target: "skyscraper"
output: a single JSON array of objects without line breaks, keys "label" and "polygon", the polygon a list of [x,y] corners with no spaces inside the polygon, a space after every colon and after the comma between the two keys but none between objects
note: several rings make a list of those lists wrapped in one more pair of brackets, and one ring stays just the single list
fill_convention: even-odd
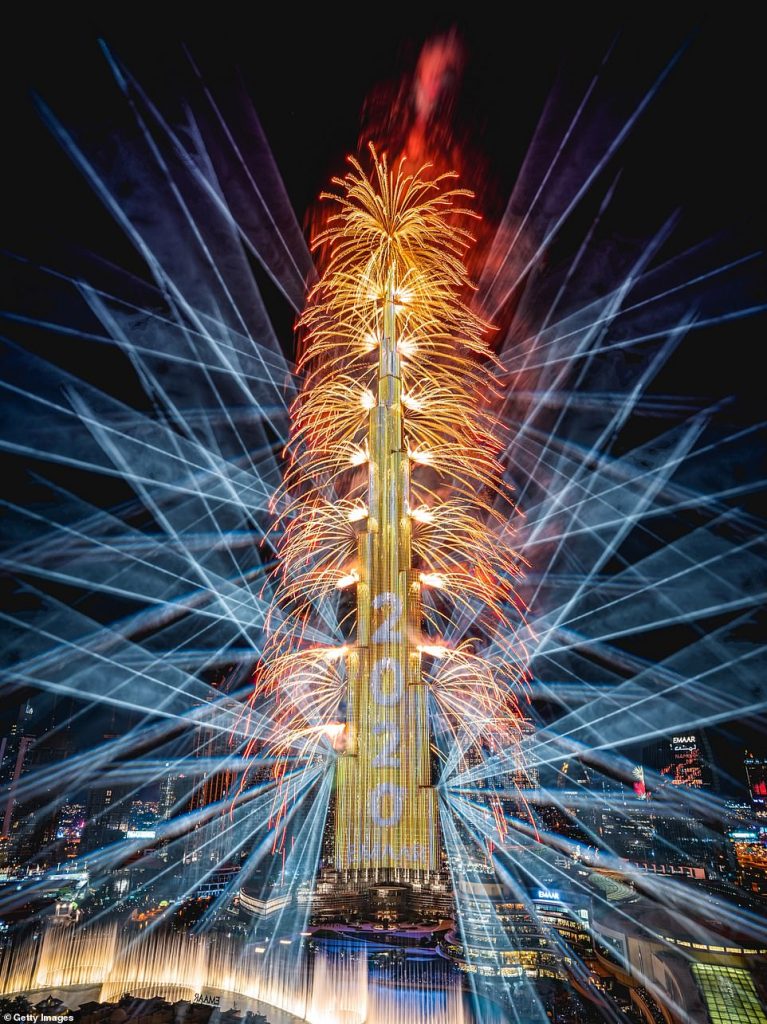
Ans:
[{"label": "skyscraper", "polygon": [[17,844],[12,842],[17,836],[20,824],[18,790],[21,777],[29,768],[33,746],[37,733],[35,709],[31,701],[27,700],[22,703],[16,722],[10,727],[8,734],[0,740],[0,784],[2,784],[2,802],[0,802],[0,841],[2,845],[0,855],[5,862],[13,858],[17,852],[14,848]]},{"label": "skyscraper", "polygon": [[642,758],[644,766],[654,770],[660,777],[659,781],[648,784],[645,779],[646,787],[650,792],[666,785],[691,789],[706,789],[712,786],[711,759],[705,739],[701,733],[687,732],[660,739],[644,748]]},{"label": "skyscraper", "polygon": [[748,751],[744,759],[744,766],[751,804],[756,818],[767,819],[767,758],[756,756]]},{"label": "skyscraper", "polygon": [[[237,702],[226,696],[231,679],[224,675],[211,683],[207,696],[209,707],[208,713],[200,717],[194,736],[194,752],[189,764],[189,775],[194,779],[188,808],[193,812],[202,812],[195,816],[195,825],[188,835],[185,843],[184,860],[187,864],[198,862],[207,866],[223,864],[233,843],[226,834],[232,823],[224,813],[236,776],[231,767],[232,749],[230,744],[232,723],[236,722],[241,710]],[[171,793],[167,790],[163,795],[164,801],[170,799]],[[179,791],[184,787],[176,786]]]},{"label": "skyscraper", "polygon": [[[335,210],[314,242],[329,253],[299,323],[302,390],[293,406],[288,467],[273,505],[278,514],[281,582],[274,599],[270,633],[255,679],[255,699],[276,700],[280,729],[271,742],[279,790],[275,818],[277,831],[285,828],[295,762],[310,764],[318,746],[335,748],[335,818],[332,864],[342,886],[356,885],[360,898],[400,903],[403,887],[413,895],[440,881],[441,859],[433,758],[453,770],[466,749],[506,750],[520,739],[516,684],[526,671],[509,617],[521,564],[511,540],[512,501],[499,456],[504,447],[489,401],[500,393],[487,340],[488,326],[464,300],[471,287],[463,257],[473,237],[463,226],[465,190],[443,188],[451,173],[424,179],[373,155],[373,173],[368,177],[359,164],[342,180]],[[334,592],[356,590],[354,605]]]},{"label": "skyscraper", "polygon": [[721,838],[710,831],[694,808],[700,803],[702,792],[712,787],[713,779],[711,754],[704,734],[699,732],[682,732],[657,741],[643,751],[643,763],[654,772],[643,777],[653,813],[654,837],[652,860],[656,867],[663,865],[670,870],[679,866],[694,867],[700,871],[695,877],[705,878],[712,869],[712,864],[717,863],[722,845]]},{"label": "skyscraper", "polygon": [[349,660],[347,747],[339,762],[338,801],[335,853],[336,867],[372,881],[405,880],[434,871],[438,867],[436,793],[431,787],[427,698],[417,640],[421,630],[420,579],[412,564],[409,486],[410,470],[402,423],[402,381],[398,348],[397,294],[403,286],[393,260],[385,270],[387,281],[377,332],[380,338],[374,406],[370,409],[368,435],[369,462],[367,527],[358,540],[357,636],[354,654]]},{"label": "skyscraper", "polygon": [[660,770],[668,774],[673,785],[700,788],[711,786],[703,758],[700,741],[697,735],[693,733],[673,735],[670,741],[671,761]]}]

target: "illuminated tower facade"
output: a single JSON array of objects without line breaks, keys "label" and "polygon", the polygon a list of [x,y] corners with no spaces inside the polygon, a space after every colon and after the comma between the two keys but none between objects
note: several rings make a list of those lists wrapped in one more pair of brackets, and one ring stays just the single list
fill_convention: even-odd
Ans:
[{"label": "illuminated tower facade", "polygon": [[378,360],[373,405],[369,412],[367,509],[366,528],[358,540],[356,643],[349,657],[346,748],[339,760],[335,841],[335,867],[372,881],[391,880],[403,881],[438,869],[436,794],[431,784],[427,691],[422,671],[420,575],[412,566],[410,503],[410,461],[403,431],[403,391],[398,343],[398,305],[401,287],[393,257],[385,270],[387,283],[377,322]]},{"label": "illuminated tower facade", "polygon": [[335,770],[335,812],[330,873],[364,902],[372,887],[386,900],[408,885],[414,908],[427,887],[439,902],[441,860],[437,800],[431,766],[435,757],[453,771],[473,753],[506,749],[519,738],[520,716],[515,694],[524,673],[524,649],[518,637],[520,603],[512,587],[522,570],[511,544],[513,512],[499,455],[504,446],[491,404],[501,393],[487,339],[489,328],[468,304],[472,288],[463,257],[474,239],[466,228],[465,190],[447,187],[453,174],[408,173],[374,154],[370,176],[357,161],[329,198],[335,205],[313,243],[321,250],[320,273],[299,323],[299,393],[292,407],[287,469],[274,502],[279,581],[269,615],[269,634],[255,680],[256,720],[267,724],[278,786],[273,821],[279,848],[289,816],[290,786],[300,787],[318,764]]}]

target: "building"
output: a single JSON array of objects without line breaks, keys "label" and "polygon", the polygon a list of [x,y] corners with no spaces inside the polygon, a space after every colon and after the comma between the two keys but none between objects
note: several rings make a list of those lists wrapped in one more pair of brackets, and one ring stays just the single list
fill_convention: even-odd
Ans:
[{"label": "building", "polygon": [[66,859],[73,859],[78,855],[83,832],[86,821],[86,805],[78,802],[65,803],[60,812],[56,832],[56,838],[64,841],[63,854]]},{"label": "building", "polygon": [[112,771],[105,781],[89,788],[86,795],[85,818],[80,847],[82,853],[87,854],[124,839],[130,827],[130,798],[133,792],[133,787],[120,784],[114,780],[120,777],[116,771]]},{"label": "building", "polygon": [[747,753],[744,759],[744,765],[751,806],[755,817],[762,819],[767,819],[767,758],[755,756],[751,753]]},{"label": "building", "polygon": [[660,776],[659,784],[650,783],[648,788],[651,792],[666,784],[689,789],[708,789],[712,787],[713,779],[711,766],[712,760],[707,741],[702,733],[687,732],[660,739],[643,749],[643,763]]},{"label": "building", "polygon": [[767,828],[751,827],[739,827],[729,831],[728,835],[735,864],[734,872],[737,885],[747,892],[767,897]]},{"label": "building", "polygon": [[60,790],[58,765],[71,755],[75,745],[69,729],[71,701],[55,699],[44,712],[35,702],[27,701],[21,706],[16,724],[12,727],[4,744],[3,769],[6,782],[2,807],[2,833],[6,864],[17,869],[37,871],[58,862],[64,855],[64,840],[56,838],[61,807],[69,802],[68,795]]},{"label": "building", "polygon": [[716,901],[689,900],[683,913],[667,909],[655,901],[630,894],[612,905],[602,902],[594,903],[592,925],[597,964],[600,969],[630,991],[632,1001],[645,1019],[667,1024],[709,1024],[713,1021],[741,1024],[761,1024],[767,1019],[761,1009],[765,995],[767,945],[752,934],[738,934],[716,921]]},{"label": "building", "polygon": [[515,893],[495,880],[456,883],[456,897],[460,910],[458,927],[447,934],[443,942],[444,951],[463,972],[488,976],[543,978],[565,981],[574,963],[591,954],[588,901],[577,893],[563,890],[537,889],[525,894]]},{"label": "building", "polygon": [[32,749],[37,733],[37,718],[32,701],[28,700],[21,705],[17,719],[10,728],[8,734],[0,740],[0,782],[2,797],[0,801],[0,816],[1,826],[0,837],[2,862],[6,864],[13,860],[14,840],[17,836],[20,823],[19,786],[21,778],[30,768]]},{"label": "building", "polygon": [[[411,458],[404,428],[403,356],[398,341],[403,319],[395,285],[400,266],[389,253],[379,269],[386,286],[373,321],[379,339],[375,373],[372,379],[366,433],[367,468],[366,509],[356,540],[357,560],[352,580],[356,588],[356,637],[346,662],[347,704],[344,744],[337,768],[334,863],[344,885],[357,885],[365,902],[380,908],[382,887],[418,885],[422,894],[431,883],[440,884],[441,857],[436,790],[433,785],[427,689],[424,676],[428,659],[440,656],[437,648],[430,653],[417,642],[424,624],[421,601],[422,575],[415,567],[412,538],[413,522],[409,514]],[[360,281],[370,271],[360,254]]]},{"label": "building", "polygon": [[661,739],[644,749],[643,756],[646,768],[650,769],[643,779],[653,820],[653,841],[645,861],[670,868],[666,873],[683,873],[683,869],[695,869],[687,877],[703,879],[719,876],[728,871],[726,843],[720,831],[706,824],[706,791],[713,788],[714,776],[710,750],[704,733],[688,732]]},{"label": "building", "polygon": [[411,635],[420,632],[422,623],[420,574],[414,567],[411,545],[411,521],[407,513],[409,463],[403,425],[401,354],[397,345],[397,310],[390,285],[388,299],[382,303],[379,355],[367,440],[370,464],[366,520],[358,537],[357,630],[355,653],[348,661],[348,703],[345,750],[339,756],[335,837],[335,868],[363,890],[389,883],[400,885],[437,879],[440,867],[437,798],[432,783],[428,711],[422,652],[412,644]]},{"label": "building", "polygon": [[[242,710],[241,705],[226,695],[231,679],[223,675],[212,683],[208,692],[208,705],[198,705],[198,724],[195,732],[193,756],[190,761],[188,774],[191,778],[190,794],[188,807],[194,824],[186,839],[183,857],[185,865],[197,865],[201,873],[213,866],[224,864],[234,843],[229,833],[231,822],[226,812],[227,802],[233,794],[238,775],[231,767],[232,751],[230,742],[232,724],[238,721]],[[177,775],[175,781],[162,796],[162,804],[167,807],[181,788],[182,777]]]}]

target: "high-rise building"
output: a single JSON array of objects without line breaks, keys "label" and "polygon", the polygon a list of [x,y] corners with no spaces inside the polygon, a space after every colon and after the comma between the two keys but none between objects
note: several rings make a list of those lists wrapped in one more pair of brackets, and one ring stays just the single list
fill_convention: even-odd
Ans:
[{"label": "high-rise building", "polygon": [[[290,796],[288,766],[308,761],[317,746],[336,751],[333,864],[339,885],[354,887],[375,918],[397,919],[418,898],[420,917],[432,884],[444,905],[435,762],[454,772],[463,749],[475,744],[499,752],[518,738],[519,713],[513,686],[527,671],[508,626],[520,564],[506,529],[495,529],[496,507],[509,499],[499,452],[504,448],[484,399],[495,383],[486,325],[464,299],[470,282],[462,259],[472,236],[457,225],[467,214],[460,189],[441,192],[447,174],[425,181],[373,153],[373,173],[368,177],[359,163],[339,184],[338,208],[317,237],[329,255],[300,321],[300,359],[305,383],[291,413],[290,460],[277,501],[281,582],[273,599],[274,620],[255,679],[257,698],[278,699],[281,735],[269,739],[277,761],[275,774],[286,798],[276,811],[277,830],[283,830]],[[331,607],[341,645],[326,640]],[[353,602],[334,592],[355,591]],[[501,793],[493,797],[500,818]]]},{"label": "high-rise building", "polygon": [[[652,856],[654,835],[654,818],[645,794],[638,794],[634,781],[630,789],[626,784],[607,778],[598,778],[591,787],[596,799],[581,815],[582,820],[590,825],[601,846],[618,857],[637,863],[645,862]],[[636,775],[632,772],[632,780],[637,779]]]},{"label": "high-rise building", "polygon": [[56,839],[63,841],[63,856],[68,859],[73,859],[78,855],[83,832],[85,827],[86,806],[82,803],[70,802],[63,805],[59,814],[56,831]]},{"label": "high-rise building", "polygon": [[[701,789],[710,788],[712,784],[711,759],[705,739],[702,734],[695,732],[682,732],[659,740],[643,750],[643,761],[645,766],[652,769],[661,776],[660,785],[666,784],[691,789]],[[647,787],[652,791],[657,785]]]},{"label": "high-rise building", "polygon": [[[225,675],[211,683],[208,698],[208,708],[205,715],[200,717],[195,733],[193,756],[188,764],[193,781],[189,803],[195,825],[186,840],[183,859],[186,864],[217,866],[226,862],[228,851],[235,845],[230,835],[227,839],[227,830],[231,830],[232,823],[226,812],[226,804],[231,795],[237,776],[232,768],[231,723],[237,721],[241,712],[241,706],[227,695],[229,680]],[[174,791],[183,789],[177,776],[177,782],[171,787]],[[170,789],[162,796],[165,805],[171,797]]]},{"label": "high-rise building", "polygon": [[88,788],[85,809],[85,824],[82,835],[81,848],[83,852],[91,852],[106,846],[125,837],[130,825],[130,798],[134,787],[119,784],[111,780]]},{"label": "high-rise building", "polygon": [[339,761],[335,856],[336,868],[369,883],[417,881],[439,870],[436,793],[431,784],[430,750],[427,695],[418,643],[422,622],[419,574],[413,566],[409,509],[410,468],[403,428],[401,362],[398,341],[397,291],[400,286],[392,263],[379,326],[379,355],[368,428],[369,474],[366,527],[358,540],[357,633],[354,656],[349,658],[347,746]]},{"label": "high-rise building", "polygon": [[12,841],[17,833],[19,826],[19,811],[18,790],[21,777],[29,768],[32,749],[37,733],[37,718],[32,701],[28,700],[21,705],[17,719],[10,728],[7,735],[0,740],[0,781],[2,796],[0,803],[0,842],[2,846],[0,854],[6,863],[10,858],[13,845]]},{"label": "high-rise building", "polygon": [[744,765],[750,800],[754,815],[761,819],[767,819],[767,758],[756,756],[748,751],[744,759]]},{"label": "high-rise building", "polygon": [[[504,786],[514,791],[533,790],[538,789],[540,785],[540,770],[534,763],[532,751],[537,739],[535,726],[529,718],[521,718],[519,724],[519,739],[514,759],[515,768],[505,775],[502,780]],[[520,793],[520,800],[525,800]]]},{"label": "high-rise building", "polygon": [[54,700],[42,709],[37,702],[26,701],[21,707],[17,721],[11,729],[4,745],[3,770],[5,784],[2,802],[2,832],[6,861],[18,867],[31,866],[40,867],[54,863],[63,855],[63,841],[57,838],[57,827],[62,806],[68,802],[68,795],[59,790],[55,767],[72,753],[72,739],[68,725],[71,714],[71,700]]},{"label": "high-rise building", "polygon": [[654,742],[643,751],[644,765],[653,771],[645,774],[644,782],[653,813],[654,831],[653,847],[649,861],[665,873],[688,871],[687,877],[703,880],[717,874],[725,865],[725,845],[723,837],[706,826],[702,815],[697,813],[703,792],[713,786],[713,761],[705,735],[701,732],[682,732]]},{"label": "high-rise building", "polygon": [[165,766],[168,771],[163,776],[160,786],[160,796],[158,813],[161,820],[166,821],[170,820],[188,800],[188,792],[190,781],[185,773],[174,769],[174,765],[169,762]]},{"label": "high-rise building", "polygon": [[728,834],[735,863],[734,880],[741,889],[761,895],[767,895],[767,832],[760,829],[739,828],[733,830]]},{"label": "high-rise building", "polygon": [[699,740],[696,734],[682,734],[671,737],[671,748],[672,760],[665,770],[669,772],[673,785],[701,788],[710,786],[710,781],[704,763]]}]

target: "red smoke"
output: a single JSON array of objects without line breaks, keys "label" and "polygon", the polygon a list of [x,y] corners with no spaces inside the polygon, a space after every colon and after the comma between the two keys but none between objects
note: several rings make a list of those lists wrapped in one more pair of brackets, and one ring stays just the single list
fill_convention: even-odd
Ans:
[{"label": "red smoke", "polygon": [[465,63],[465,52],[456,32],[453,28],[448,33],[425,42],[416,66],[410,93],[410,100],[413,121],[403,150],[410,160],[420,163],[432,158],[435,150],[444,149],[457,150],[452,134],[452,121],[455,103]]},{"label": "red smoke", "polygon": [[461,171],[463,160],[455,133],[455,108],[466,60],[464,48],[455,29],[429,40],[423,45],[414,69],[395,83],[388,83],[375,89],[365,104],[360,144],[363,151],[372,140],[380,152],[386,152],[392,160],[403,156],[417,168],[428,162],[440,171],[449,170]]}]

